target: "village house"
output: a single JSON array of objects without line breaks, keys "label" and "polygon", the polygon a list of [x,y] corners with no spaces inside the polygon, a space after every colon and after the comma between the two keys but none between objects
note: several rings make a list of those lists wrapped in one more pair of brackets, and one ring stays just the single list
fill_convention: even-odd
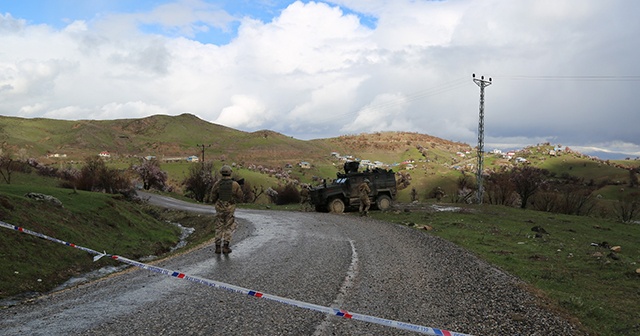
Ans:
[{"label": "village house", "polygon": [[505,154],[503,154],[503,158],[508,159],[506,160],[510,160],[517,154],[513,151],[509,151]]},{"label": "village house", "polygon": [[298,164],[298,166],[302,169],[310,169],[311,167],[310,163],[305,161],[303,161]]}]

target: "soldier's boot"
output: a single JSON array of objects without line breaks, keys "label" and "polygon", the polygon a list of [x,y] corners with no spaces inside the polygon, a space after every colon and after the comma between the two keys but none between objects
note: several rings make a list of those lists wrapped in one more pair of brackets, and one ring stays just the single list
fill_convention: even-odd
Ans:
[{"label": "soldier's boot", "polygon": [[229,242],[225,241],[223,246],[222,249],[222,253],[227,254],[231,253],[232,251],[229,246]]},{"label": "soldier's boot", "polygon": [[221,254],[222,252],[221,246],[221,242],[220,241],[216,241],[215,244],[215,249],[214,253],[217,254]]}]

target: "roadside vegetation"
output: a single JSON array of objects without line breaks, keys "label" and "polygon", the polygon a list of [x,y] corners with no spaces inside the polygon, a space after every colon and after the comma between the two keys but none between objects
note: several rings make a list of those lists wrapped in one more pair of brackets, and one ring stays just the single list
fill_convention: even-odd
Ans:
[{"label": "roadside vegetation", "polygon": [[[190,247],[212,238],[211,221],[191,214],[155,208],[120,194],[110,194],[57,187],[59,180],[34,174],[15,173],[12,185],[0,184],[0,221],[98,251],[104,251],[134,259],[149,259],[168,255],[179,240],[181,229],[167,221],[185,226],[197,229],[188,239]],[[29,296],[50,291],[71,278],[107,266],[121,266],[122,264],[105,257],[93,263],[92,256],[83,251],[8,229],[0,228],[0,300],[18,295]],[[36,193],[53,197],[61,202],[61,206],[51,202],[36,200],[26,197],[27,193]]]},{"label": "roadside vegetation", "polygon": [[404,225],[444,238],[472,252],[481,258],[526,282],[532,292],[537,294],[541,303],[571,319],[578,320],[592,335],[640,335],[640,247],[638,243],[640,235],[640,223],[622,223],[615,220],[573,215],[556,214],[497,205],[482,205],[438,204],[423,204],[404,205],[398,210],[384,213],[372,212],[374,218]]}]

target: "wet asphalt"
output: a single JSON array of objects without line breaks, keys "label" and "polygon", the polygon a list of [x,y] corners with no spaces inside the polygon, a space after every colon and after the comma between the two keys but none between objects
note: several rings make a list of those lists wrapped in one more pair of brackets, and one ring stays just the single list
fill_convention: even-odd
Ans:
[{"label": "wet asphalt", "polygon": [[[351,312],[473,335],[583,335],[580,331],[565,319],[543,308],[538,300],[524,289],[524,285],[513,277],[481,261],[463,249],[423,231],[349,214],[335,214],[249,210],[240,209],[235,213],[240,225],[232,243],[233,252],[227,256],[214,254],[211,245],[153,264],[160,267],[273,295],[327,307],[338,307]],[[357,335],[413,335],[417,333],[377,324],[338,317],[269,300],[232,292],[136,268],[0,310],[0,335]],[[148,194],[154,204],[213,213],[213,207],[189,204]]]}]

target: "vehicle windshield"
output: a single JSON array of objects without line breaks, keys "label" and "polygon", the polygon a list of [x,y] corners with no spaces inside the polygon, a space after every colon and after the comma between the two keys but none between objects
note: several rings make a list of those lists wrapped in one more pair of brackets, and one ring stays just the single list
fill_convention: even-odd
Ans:
[{"label": "vehicle windshield", "polygon": [[338,184],[343,184],[345,183],[347,179],[345,178],[339,178],[335,180],[335,183]]}]

